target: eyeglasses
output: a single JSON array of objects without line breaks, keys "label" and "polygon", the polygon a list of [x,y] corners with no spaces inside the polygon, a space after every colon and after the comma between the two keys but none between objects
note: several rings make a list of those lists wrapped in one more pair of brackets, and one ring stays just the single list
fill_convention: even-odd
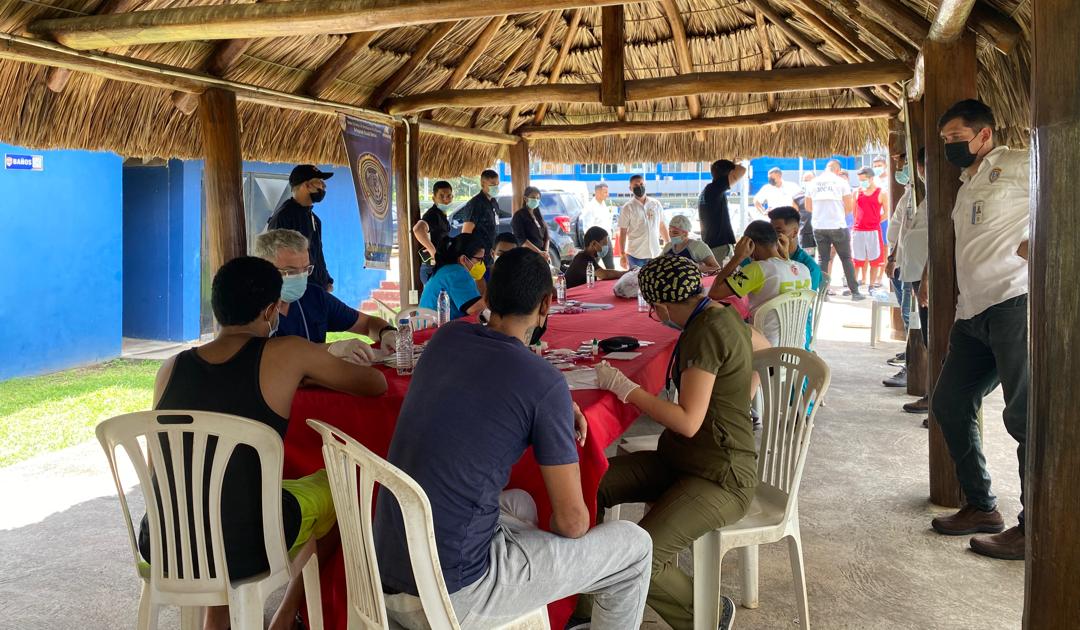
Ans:
[{"label": "eyeglasses", "polygon": [[648,313],[648,317],[653,321],[659,323],[662,321],[657,314],[655,307],[650,305]]},{"label": "eyeglasses", "polygon": [[482,262],[486,259],[483,257],[470,256],[466,257],[476,262]]},{"label": "eyeglasses", "polygon": [[278,270],[282,277],[293,277],[303,275],[309,275],[314,271],[314,266],[309,264],[308,266],[301,268],[279,268]]}]

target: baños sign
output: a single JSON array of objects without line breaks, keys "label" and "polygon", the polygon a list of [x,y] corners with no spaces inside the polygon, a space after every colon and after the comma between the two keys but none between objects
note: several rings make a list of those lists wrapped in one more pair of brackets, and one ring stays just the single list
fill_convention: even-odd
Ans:
[{"label": "ba\u00f1os sign", "polygon": [[43,171],[43,155],[27,155],[5,154],[4,163],[6,170],[22,170]]}]

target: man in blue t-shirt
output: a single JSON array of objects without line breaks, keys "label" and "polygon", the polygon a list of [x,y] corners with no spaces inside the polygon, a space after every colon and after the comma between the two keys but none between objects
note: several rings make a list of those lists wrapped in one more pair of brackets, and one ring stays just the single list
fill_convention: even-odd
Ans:
[{"label": "man in blue t-shirt", "polygon": [[[553,286],[547,262],[532,250],[518,248],[499,257],[486,292],[492,314],[489,326],[456,321],[440,328],[429,342],[413,374],[387,458],[422,486],[432,507],[440,565],[461,628],[489,628],[573,594],[596,594],[592,628],[620,630],[640,627],[650,574],[651,541],[642,529],[624,520],[591,528],[582,492],[577,445],[585,442],[587,426],[561,373],[528,349],[545,331]],[[382,489],[378,498],[374,530],[379,566],[390,614],[408,628],[414,623],[406,611],[417,593],[399,508],[392,494]],[[551,521],[539,530],[535,503],[521,490],[504,491],[513,466],[530,446],[540,468],[552,510]]]},{"label": "man in blue t-shirt", "polygon": [[816,261],[799,246],[799,227],[801,216],[798,210],[791,206],[780,206],[769,210],[768,216],[778,236],[782,237],[782,244],[786,239],[787,249],[787,259],[801,263],[807,267],[810,273],[812,289],[818,290],[822,279],[822,271]]},{"label": "man in blue t-shirt", "polygon": [[[283,304],[275,336],[299,336],[316,343],[325,343],[327,332],[350,332],[363,335],[381,342],[382,348],[392,351],[396,348],[396,329],[383,319],[358,312],[309,279],[311,271],[307,239],[297,231],[285,229],[266,231],[255,239],[255,255],[274,264],[282,275],[283,284],[281,298]],[[357,339],[349,339],[330,343],[327,347],[331,354],[354,363],[369,364],[374,360],[375,355],[367,344]]]}]

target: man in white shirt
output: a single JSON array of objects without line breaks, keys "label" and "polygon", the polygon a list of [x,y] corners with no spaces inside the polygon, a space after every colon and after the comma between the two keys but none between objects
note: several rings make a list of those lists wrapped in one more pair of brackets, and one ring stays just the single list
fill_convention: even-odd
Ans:
[{"label": "man in white shirt", "polygon": [[768,172],[768,183],[761,187],[753,199],[754,205],[759,213],[766,215],[767,211],[779,207],[787,206],[795,207],[795,200],[801,193],[801,189],[796,183],[783,180],[782,169],[773,166]]},{"label": "man in white shirt", "polygon": [[633,197],[621,209],[618,222],[620,243],[622,247],[621,262],[626,269],[640,268],[650,260],[660,255],[663,242],[667,241],[667,230],[662,218],[662,205],[653,198],[647,197],[643,175],[633,175],[630,180],[630,187]]},{"label": "man in white shirt", "polygon": [[823,173],[815,178],[806,185],[804,204],[807,210],[812,216],[816,244],[821,268],[831,275],[832,250],[834,249],[841,261],[852,301],[864,300],[865,296],[859,292],[851,252],[851,234],[846,222],[846,216],[853,213],[853,203],[851,187],[848,181],[840,176],[841,168],[838,160],[830,160]]},{"label": "man in white shirt", "polygon": [[872,158],[872,169],[874,172],[875,181],[878,188],[887,191],[890,189],[890,183],[888,177],[888,170],[886,157],[879,155]]},{"label": "man in white shirt", "polygon": [[998,509],[981,444],[978,414],[983,398],[1001,384],[1005,400],[1004,425],[1016,442],[1021,480],[1021,504],[1023,497],[1030,376],[1028,362],[1028,278],[1027,247],[1030,206],[1030,153],[995,145],[993,112],[978,100],[967,100],[954,104],[939,120],[938,127],[948,161],[964,170],[952,215],[956,239],[955,258],[959,297],[945,362],[932,393],[931,408],[948,445],[967,504],[957,514],[933,519],[932,528],[945,535],[990,534],[971,538],[972,551],[1000,559],[1024,559],[1025,550],[1024,513],[1021,509],[1018,525],[1003,532],[1004,520]]},{"label": "man in white shirt", "polygon": [[[609,189],[607,183],[597,183],[594,189],[594,196],[585,204],[579,219],[580,230],[583,236],[591,227],[600,227],[606,232],[611,232],[613,224],[613,213],[611,207],[606,204],[609,194]],[[606,269],[614,269],[613,255],[609,247],[606,253],[601,259]]]}]

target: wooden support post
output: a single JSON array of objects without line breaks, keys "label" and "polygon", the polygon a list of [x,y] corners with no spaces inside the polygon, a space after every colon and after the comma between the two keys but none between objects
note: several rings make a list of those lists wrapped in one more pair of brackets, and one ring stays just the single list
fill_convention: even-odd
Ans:
[{"label": "wooden support post", "polygon": [[418,252],[413,253],[412,227],[420,217],[417,194],[418,132],[418,128],[415,122],[406,121],[406,123],[394,127],[392,159],[395,182],[395,195],[398,229],[399,286],[400,304],[404,306],[413,303],[411,294],[413,290],[419,287],[419,267]]},{"label": "wooden support post", "polygon": [[510,147],[510,162],[513,193],[514,212],[524,205],[524,190],[529,184],[530,179],[529,174],[530,159],[528,141],[522,138],[518,143]]},{"label": "wooden support post", "polygon": [[[959,185],[959,169],[945,160],[945,148],[937,133],[937,120],[950,106],[963,99],[977,97],[976,79],[977,75],[975,36],[968,31],[953,43],[927,42],[923,50],[926,65],[925,114],[927,160],[926,171],[928,221],[930,238],[929,245],[930,320],[929,333],[929,373],[932,394],[948,349],[949,334],[955,318],[957,287],[955,272],[955,237],[951,215]],[[961,492],[955,474],[955,468],[936,419],[930,414],[929,462],[930,498],[934,504],[949,507],[959,507],[962,503]]]},{"label": "wooden support post", "polygon": [[247,237],[242,189],[242,163],[236,95],[232,92],[217,88],[210,88],[200,95],[199,119],[205,163],[203,176],[207,223],[206,228],[209,232],[211,268],[214,272],[226,262],[247,253]]},{"label": "wooden support post", "polygon": [[608,107],[625,107],[626,100],[625,93],[625,55],[624,10],[623,5],[602,8],[602,62],[601,103]]},{"label": "wooden support post", "polygon": [[[912,202],[916,207],[925,198],[924,185],[917,175],[917,156],[919,148],[925,146],[924,103],[920,100],[909,104],[907,111],[908,118],[905,133],[910,133],[910,137],[905,139],[908,144],[908,159],[912,180]],[[927,396],[929,389],[927,347],[923,340],[922,331],[915,335],[909,335],[906,351],[908,375],[907,394],[914,396]],[[913,295],[912,302],[913,316],[918,317],[918,303]]]},{"label": "wooden support post", "polygon": [[1080,79],[1075,70],[1080,61],[1080,15],[1073,0],[1040,0],[1033,4],[1033,71],[1031,81],[1034,165],[1030,275],[1031,325],[1031,390],[1027,441],[1026,512],[1027,558],[1023,628],[1027,630],[1063,630],[1075,627],[1080,599],[1080,522],[1075,518],[1080,506],[1080,425],[1076,418],[1080,402],[1080,388],[1076,387],[1075,376],[1080,370],[1080,354],[1076,351],[1080,322],[1080,286],[1074,281],[1080,271],[1080,255],[1071,239],[1080,224],[1080,210],[1070,198],[1075,197],[1072,174],[1080,165],[1076,148],[1080,138]]},{"label": "wooden support post", "polygon": [[420,132],[421,128],[416,120],[409,120],[408,125],[408,159],[407,170],[408,174],[409,216],[408,226],[410,231],[409,238],[411,257],[411,289],[409,303],[419,303],[420,279],[420,249],[412,239],[411,228],[421,219],[422,213],[420,205],[419,192]]}]

